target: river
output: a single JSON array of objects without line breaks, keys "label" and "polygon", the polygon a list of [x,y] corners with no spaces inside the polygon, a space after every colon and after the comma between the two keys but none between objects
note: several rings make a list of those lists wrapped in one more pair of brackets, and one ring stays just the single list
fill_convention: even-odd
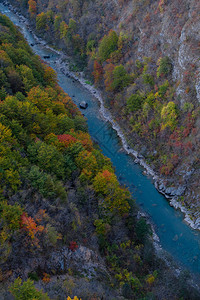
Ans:
[{"label": "river", "polygon": [[[134,162],[133,157],[127,154],[123,149],[119,138],[115,130],[111,127],[110,123],[101,116],[99,103],[93,94],[91,93],[78,82],[73,79],[63,74],[57,62],[63,56],[58,52],[54,51],[36,40],[34,35],[30,32],[25,22],[23,21],[7,7],[0,3],[0,11],[11,19],[13,23],[20,27],[21,31],[28,42],[32,47],[35,53],[40,56],[50,64],[50,65],[57,73],[59,85],[63,88],[63,90],[71,96],[75,104],[79,105],[82,100],[88,101],[88,108],[83,111],[88,121],[89,132],[93,139],[97,141],[105,155],[110,158],[115,168],[119,181],[128,187],[140,208],[148,215],[155,229],[156,234],[159,238],[159,243],[163,249],[169,253],[180,265],[196,274],[200,273],[200,232],[192,229],[183,222],[183,214],[171,207],[165,197],[160,194],[155,188],[151,177],[143,175],[144,169]],[[50,56],[50,58],[44,59],[45,56]]]}]

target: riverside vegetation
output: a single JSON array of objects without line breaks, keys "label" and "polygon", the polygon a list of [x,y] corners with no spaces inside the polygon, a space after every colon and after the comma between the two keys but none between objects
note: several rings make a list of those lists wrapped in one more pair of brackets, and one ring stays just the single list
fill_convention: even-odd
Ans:
[{"label": "riverside vegetation", "polygon": [[2,299],[10,299],[11,295],[16,299],[70,299],[76,296],[82,299],[140,299],[198,299],[198,293],[188,282],[189,275],[183,272],[177,278],[172,269],[156,256],[150,237],[151,231],[144,218],[136,219],[137,209],[127,189],[119,185],[109,159],[103,156],[97,145],[93,143],[87,131],[86,121],[70,98],[57,84],[55,72],[39,58],[35,56],[19,31],[5,16],[0,15],[0,61],[1,65],[0,78],[1,87],[0,92],[0,189],[1,193],[0,212],[0,253],[1,263],[0,276],[1,288],[0,292]]},{"label": "riverside vegetation", "polygon": [[10,0],[12,4],[20,7],[22,13],[26,15],[39,34],[49,42],[62,49],[72,56],[75,63],[70,65],[73,70],[83,70],[90,81],[94,82],[104,93],[104,98],[114,117],[124,131],[131,146],[141,153],[151,167],[161,178],[158,189],[171,197],[175,197],[180,204],[186,207],[195,228],[199,227],[200,223],[199,199],[200,195],[199,184],[199,119],[199,104],[200,98],[199,75],[199,61],[200,23],[198,18],[200,10],[199,2],[190,0],[176,0],[172,2],[161,0],[152,1],[148,0],[117,0],[105,1],[95,0],[35,1],[18,0],[17,2]]}]

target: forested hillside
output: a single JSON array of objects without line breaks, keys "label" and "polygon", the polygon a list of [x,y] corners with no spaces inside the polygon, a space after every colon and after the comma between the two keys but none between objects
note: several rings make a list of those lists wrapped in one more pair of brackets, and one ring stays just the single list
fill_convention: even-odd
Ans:
[{"label": "forested hillside", "polygon": [[[74,58],[75,64],[71,65],[72,70],[83,70],[90,80],[103,91],[105,102],[111,110],[115,119],[121,126],[124,131],[131,146],[141,154],[160,177],[157,189],[171,197],[175,197],[177,201],[188,209],[194,228],[199,227],[199,199],[200,195],[199,184],[199,143],[200,139],[199,124],[200,120],[199,115],[200,90],[199,85],[199,59],[200,27],[199,16],[200,10],[199,1],[189,0],[179,1],[155,0],[117,0],[105,1],[95,0],[35,1],[18,0],[22,12],[26,14],[39,34],[51,43],[64,50]],[[10,0],[12,4],[16,5],[16,1]]]},{"label": "forested hillside", "polygon": [[151,229],[143,218],[136,218],[138,211],[128,191],[119,184],[109,159],[103,156],[97,145],[93,143],[87,131],[86,121],[68,95],[58,86],[55,72],[38,57],[32,51],[18,30],[7,17],[0,15],[0,170],[0,299],[78,299],[74,296],[84,299],[176,299],[198,299],[198,293],[189,283],[189,275],[183,272],[178,276],[166,263],[155,255],[151,239]]},{"label": "forested hillside", "polygon": [[[2,299],[35,299],[64,299],[77,296],[83,299],[175,299],[182,298],[198,299],[198,294],[189,284],[187,274],[183,272],[178,278],[174,271],[155,255],[152,243],[150,239],[151,231],[143,218],[137,219],[137,209],[127,190],[119,184],[109,159],[103,156],[97,145],[93,143],[87,131],[86,121],[68,95],[58,86],[55,72],[39,58],[35,56],[15,26],[4,16],[0,15],[0,60],[1,64],[0,79],[0,189],[1,193],[0,212],[0,294]],[[107,39],[118,40],[117,35],[112,31]]]}]

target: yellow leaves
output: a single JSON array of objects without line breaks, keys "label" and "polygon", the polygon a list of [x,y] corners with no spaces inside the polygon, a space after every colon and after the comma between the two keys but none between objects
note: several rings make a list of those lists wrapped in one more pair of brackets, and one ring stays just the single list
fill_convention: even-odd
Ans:
[{"label": "yellow leaves", "polygon": [[40,134],[42,132],[40,127],[39,124],[38,124],[35,122],[34,121],[32,129],[33,133],[38,134]]},{"label": "yellow leaves", "polygon": [[123,280],[123,276],[120,272],[119,274],[116,274],[115,277],[118,281],[122,281]]},{"label": "yellow leaves", "polygon": [[122,189],[119,184],[119,183],[115,174],[107,170],[98,173],[95,178],[94,177],[93,184],[94,190],[98,193],[102,194],[105,196],[104,200],[103,205],[107,208],[112,212],[116,211],[121,215],[123,215],[129,212],[130,207],[128,201],[129,197],[130,199],[130,194],[126,189]]},{"label": "yellow leaves", "polygon": [[58,148],[59,148],[58,145],[59,147],[59,142],[57,136],[53,133],[51,133],[47,135],[44,140],[45,140],[46,143],[49,144],[56,146]]},{"label": "yellow leaves", "polygon": [[64,103],[57,101],[56,101],[52,103],[52,107],[53,111],[56,115],[62,114],[66,114],[66,111]]},{"label": "yellow leaves", "polygon": [[96,192],[99,193],[106,194],[110,192],[113,188],[118,185],[118,183],[116,175],[107,170],[102,171],[104,172],[99,172],[94,179],[93,184],[93,186]]},{"label": "yellow leaves", "polygon": [[159,3],[158,8],[161,14],[165,11],[164,10],[165,0],[160,0]]},{"label": "yellow leaves", "polygon": [[128,199],[130,199],[130,193],[126,190],[123,189],[119,187],[115,188],[114,187],[112,194],[109,194],[104,200],[104,204],[109,208],[111,212],[117,211],[120,215],[124,215],[128,213],[130,208],[130,206],[128,202]]},{"label": "yellow leaves", "polygon": [[74,298],[70,298],[68,295],[67,300],[83,300],[81,298],[79,299],[76,295]]},{"label": "yellow leaves", "polygon": [[125,242],[123,242],[120,244],[120,248],[126,250],[124,249],[130,248],[131,244],[131,241],[129,240]]},{"label": "yellow leaves", "polygon": [[175,127],[177,122],[177,117],[178,117],[176,109],[176,106],[174,102],[170,101],[167,105],[163,107],[161,113],[161,117],[163,121],[163,123],[161,129],[163,130],[168,126],[172,131]]},{"label": "yellow leaves", "polygon": [[60,25],[60,38],[63,39],[67,36],[67,33],[69,29],[69,27],[63,20]]},{"label": "yellow leaves", "polygon": [[41,87],[33,87],[28,94],[28,95],[27,99],[34,104],[43,112],[44,112],[51,107],[51,100],[47,92],[44,91],[39,88]]},{"label": "yellow leaves", "polygon": [[1,144],[6,141],[7,142],[11,142],[12,140],[12,131],[1,123],[0,124],[0,144]]},{"label": "yellow leaves", "polygon": [[8,238],[9,237],[8,234],[5,229],[1,231],[0,238],[0,243],[2,244],[6,243],[5,242]]},{"label": "yellow leaves", "polygon": [[44,78],[46,82],[50,85],[53,84],[54,86],[57,81],[57,76],[55,71],[49,66],[45,64],[43,64],[44,72]]},{"label": "yellow leaves", "polygon": [[20,206],[16,204],[12,205],[7,204],[7,202],[5,201],[1,201],[0,204],[0,220],[2,231],[1,229],[0,238],[0,244],[3,245],[4,245],[6,241],[9,242],[10,238],[14,232],[20,228],[20,218],[23,211],[21,207]]},{"label": "yellow leaves", "polygon": [[85,181],[91,179],[92,177],[92,172],[90,170],[84,169],[83,169],[81,173],[80,178],[81,181]]},{"label": "yellow leaves", "polygon": [[13,160],[15,160],[15,153],[12,148],[12,147],[15,143],[14,137],[13,139],[12,136],[12,131],[7,127],[0,123],[0,173],[0,187],[6,184],[8,184],[13,190],[17,190],[18,185],[22,184],[21,183],[20,178],[18,171],[14,171],[13,168]]},{"label": "yellow leaves", "polygon": [[151,274],[149,275],[148,276],[146,280],[146,282],[150,285],[152,285],[154,283],[155,279],[155,277]]},{"label": "yellow leaves", "polygon": [[16,69],[19,73],[20,74],[23,81],[24,86],[25,90],[25,91],[29,91],[32,87],[36,85],[37,83],[36,79],[35,79],[32,71],[28,66],[24,65],[19,65],[21,66],[17,66]]},{"label": "yellow leaves", "polygon": [[30,0],[28,1],[29,7],[29,11],[31,15],[35,15],[37,11],[37,5],[36,1],[32,0]]},{"label": "yellow leaves", "polygon": [[95,174],[98,168],[98,165],[95,156],[90,152],[86,150],[82,151],[81,151],[76,159],[76,163],[78,167],[82,170],[84,175],[85,175],[87,179],[92,179],[92,178]]},{"label": "yellow leaves", "polygon": [[0,50],[0,66],[1,68],[6,67],[7,67],[12,64],[12,62],[10,58],[7,53],[3,50]]},{"label": "yellow leaves", "polygon": [[4,172],[6,183],[9,184],[12,189],[16,191],[18,186],[21,185],[20,176],[18,172],[18,171],[11,169],[7,170],[5,170],[5,174]]}]

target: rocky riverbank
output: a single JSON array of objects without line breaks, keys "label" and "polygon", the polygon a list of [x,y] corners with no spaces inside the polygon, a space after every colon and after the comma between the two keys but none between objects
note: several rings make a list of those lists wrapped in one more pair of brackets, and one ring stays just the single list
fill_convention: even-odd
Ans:
[{"label": "rocky riverbank", "polygon": [[177,187],[167,187],[166,180],[160,177],[154,171],[147,163],[141,154],[136,151],[128,146],[127,140],[122,130],[115,120],[113,119],[111,111],[105,108],[103,99],[101,95],[101,91],[100,91],[93,86],[89,85],[86,80],[80,72],[78,75],[73,72],[69,70],[69,66],[65,61],[69,58],[62,53],[62,57],[56,62],[58,68],[62,71],[65,76],[68,76],[81,83],[86,89],[92,93],[95,98],[99,101],[100,105],[100,113],[105,120],[109,121],[113,128],[117,133],[121,141],[124,150],[127,154],[131,155],[135,158],[135,162],[141,165],[145,170],[147,176],[151,176],[153,178],[155,187],[161,194],[163,194],[170,204],[172,206],[176,209],[180,209],[184,216],[184,220],[191,228],[200,230],[200,214],[196,216],[195,220],[192,219],[191,212],[182,205],[178,200],[185,192],[186,186],[181,185]]},{"label": "rocky riverbank", "polygon": [[[87,84],[87,80],[85,80],[82,73],[76,73],[69,70],[69,65],[67,62],[69,57],[62,52],[55,49],[51,47],[34,33],[33,34],[38,44],[39,43],[61,55],[60,58],[56,63],[57,67],[62,71],[65,76],[68,76],[79,82],[89,91],[93,94],[95,98],[99,101],[100,105],[100,113],[105,120],[109,121],[113,128],[117,133],[122,143],[123,148],[126,153],[133,156],[135,158],[135,162],[141,165],[145,170],[147,176],[151,176],[153,178],[155,187],[161,194],[163,194],[171,206],[172,206],[176,209],[180,209],[184,216],[184,220],[191,228],[200,230],[200,212],[194,212],[191,210],[186,208],[180,201],[180,197],[184,195],[186,189],[186,185],[179,185],[175,187],[168,187],[169,183],[167,179],[160,176],[149,166],[142,155],[130,147],[127,142],[127,139],[123,131],[114,119],[112,115],[111,111],[105,108],[103,99],[100,91],[93,86]],[[22,15],[18,9],[13,7],[6,1],[2,2],[6,5],[18,15],[22,23],[25,23],[32,33],[33,28],[31,26],[29,21]]]}]

